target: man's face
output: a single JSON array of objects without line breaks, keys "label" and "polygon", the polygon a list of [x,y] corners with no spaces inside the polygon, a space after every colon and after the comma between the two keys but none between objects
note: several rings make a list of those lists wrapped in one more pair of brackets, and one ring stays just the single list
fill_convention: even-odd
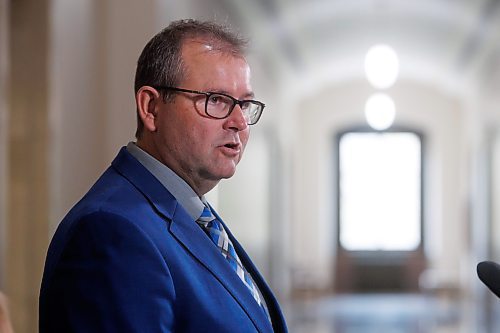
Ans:
[{"label": "man's face", "polygon": [[[161,103],[159,109],[156,122],[157,130],[154,134],[156,150],[159,159],[179,175],[201,196],[212,188],[223,178],[229,178],[235,173],[236,167],[241,158],[249,136],[249,128],[242,114],[240,107],[236,105],[230,116],[224,119],[216,119],[210,118],[205,114],[204,105],[205,96],[179,92],[165,104]],[[182,56],[186,73],[184,80],[177,87],[193,90],[208,92],[218,92],[230,95],[238,99],[249,99],[254,97],[250,83],[250,70],[245,58],[228,53],[214,50],[202,42],[192,41],[186,41],[182,48]]]}]

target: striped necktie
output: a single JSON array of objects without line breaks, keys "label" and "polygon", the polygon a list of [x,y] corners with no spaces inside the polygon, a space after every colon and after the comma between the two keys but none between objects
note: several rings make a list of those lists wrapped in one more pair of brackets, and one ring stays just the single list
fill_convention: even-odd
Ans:
[{"label": "striped necktie", "polygon": [[211,239],[219,249],[221,253],[233,269],[250,291],[256,301],[264,310],[267,313],[265,305],[261,300],[259,293],[250,275],[243,266],[229,238],[220,221],[214,216],[209,208],[206,205],[200,217],[196,222],[201,225]]}]

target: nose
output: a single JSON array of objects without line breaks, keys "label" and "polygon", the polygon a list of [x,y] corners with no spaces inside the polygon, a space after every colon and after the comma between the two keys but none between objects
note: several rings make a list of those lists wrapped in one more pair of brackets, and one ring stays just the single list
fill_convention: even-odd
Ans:
[{"label": "nose", "polygon": [[247,120],[246,119],[240,106],[240,105],[236,104],[230,115],[226,118],[226,120],[224,124],[224,128],[232,130],[238,132],[238,131],[242,131],[248,128]]}]

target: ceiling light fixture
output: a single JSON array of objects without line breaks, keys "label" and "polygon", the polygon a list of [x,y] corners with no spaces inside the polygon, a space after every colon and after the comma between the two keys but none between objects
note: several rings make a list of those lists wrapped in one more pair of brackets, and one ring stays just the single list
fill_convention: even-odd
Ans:
[{"label": "ceiling light fixture", "polygon": [[396,51],[390,46],[383,44],[378,44],[369,49],[365,57],[365,72],[367,80],[376,88],[381,89],[385,89],[391,87],[397,79],[399,72],[399,60]]},{"label": "ceiling light fixture", "polygon": [[377,93],[370,96],[365,105],[365,116],[369,126],[376,130],[382,131],[388,128],[393,124],[395,117],[396,110],[394,101],[389,95],[382,93]]}]

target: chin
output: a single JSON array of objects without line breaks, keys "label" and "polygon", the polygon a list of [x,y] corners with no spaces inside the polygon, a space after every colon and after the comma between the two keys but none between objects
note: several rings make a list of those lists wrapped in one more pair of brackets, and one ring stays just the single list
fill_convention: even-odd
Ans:
[{"label": "chin", "polygon": [[220,173],[221,177],[221,179],[226,179],[230,178],[235,174],[236,170],[236,166],[235,164],[232,168],[228,168]]},{"label": "chin", "polygon": [[235,171],[231,172],[229,172],[223,173],[223,174],[221,178],[222,179],[227,179],[232,177],[235,173]]},{"label": "chin", "polygon": [[207,176],[210,175],[212,179],[227,179],[232,177],[236,172],[238,161],[236,160],[231,160],[229,161],[227,160],[223,162],[225,163],[214,163],[212,168],[206,170],[207,172]]}]

